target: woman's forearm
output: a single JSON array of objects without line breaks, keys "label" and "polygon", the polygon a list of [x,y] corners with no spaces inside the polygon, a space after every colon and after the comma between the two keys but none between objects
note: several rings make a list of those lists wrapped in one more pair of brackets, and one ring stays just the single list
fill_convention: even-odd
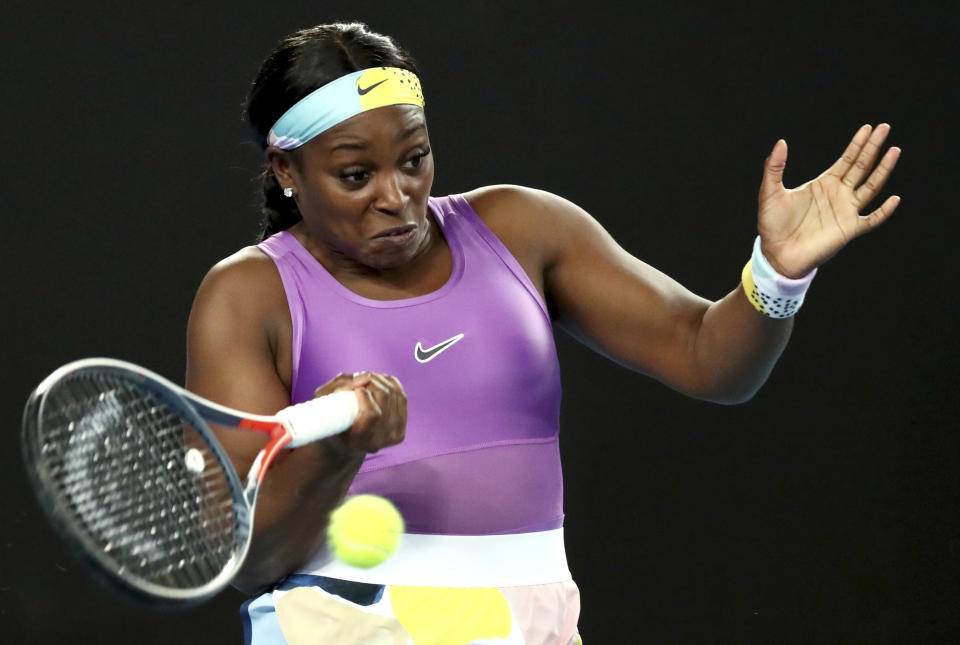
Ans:
[{"label": "woman's forearm", "polygon": [[364,459],[364,454],[347,454],[340,449],[334,438],[301,447],[285,455],[272,466],[264,481],[257,500],[253,541],[247,558],[233,585],[242,591],[253,594],[295,570],[324,545],[329,515],[343,500]]},{"label": "woman's forearm", "polygon": [[750,399],[765,382],[789,340],[793,325],[793,318],[779,319],[768,318],[757,311],[745,296],[742,284],[722,299],[711,304],[704,313],[692,350],[703,382],[697,397],[725,404],[740,403]]}]

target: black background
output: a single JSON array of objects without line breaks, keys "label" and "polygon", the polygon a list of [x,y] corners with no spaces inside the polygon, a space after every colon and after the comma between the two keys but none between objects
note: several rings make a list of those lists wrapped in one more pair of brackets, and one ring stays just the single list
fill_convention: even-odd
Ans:
[{"label": "black background", "polygon": [[2,16],[3,267],[5,371],[1,408],[10,443],[0,469],[7,498],[0,544],[0,640],[7,642],[238,642],[240,596],[232,590],[196,610],[161,615],[125,605],[90,581],[49,530],[26,484],[16,443],[23,401],[43,376],[66,361],[94,354],[128,359],[182,382],[185,324],[194,291],[209,265],[252,241],[256,231],[255,184],[261,158],[240,119],[242,99],[260,61],[283,35],[301,26],[357,18],[398,39],[420,62],[437,171],[433,194],[442,195],[492,183],[517,183],[557,192],[591,211],[627,249],[707,298],[720,298],[736,285],[755,233],[756,197],[763,159],[780,136],[791,144],[785,184],[797,186],[829,167],[861,123],[892,123],[890,140],[904,155],[884,193],[904,198],[892,221],[844,250],[820,270],[797,321],[794,337],[765,388],[746,405],[726,407],[693,401],[618,367],[558,333],[565,392],[562,432],[568,560],[582,593],[581,631],[587,643],[957,642],[960,637],[960,541],[958,468],[956,249],[958,3],[953,2],[805,3],[671,3],[169,2],[5,3]]}]

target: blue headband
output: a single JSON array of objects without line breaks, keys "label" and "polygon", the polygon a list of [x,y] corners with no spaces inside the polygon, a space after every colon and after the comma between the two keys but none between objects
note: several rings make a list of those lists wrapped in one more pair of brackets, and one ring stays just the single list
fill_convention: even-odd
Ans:
[{"label": "blue headband", "polygon": [[321,133],[364,111],[384,106],[400,104],[425,105],[418,76],[407,70],[390,67],[377,67],[354,72],[339,78],[315,90],[299,101],[280,117],[270,130],[267,139],[267,144],[286,150],[297,148]]}]

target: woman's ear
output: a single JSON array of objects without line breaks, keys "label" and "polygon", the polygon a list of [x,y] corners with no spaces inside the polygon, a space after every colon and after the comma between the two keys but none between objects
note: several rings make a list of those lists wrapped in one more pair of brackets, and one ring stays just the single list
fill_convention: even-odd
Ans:
[{"label": "woman's ear", "polygon": [[293,188],[295,193],[297,186],[294,162],[290,153],[274,146],[268,146],[266,150],[267,159],[276,178],[281,188]]}]

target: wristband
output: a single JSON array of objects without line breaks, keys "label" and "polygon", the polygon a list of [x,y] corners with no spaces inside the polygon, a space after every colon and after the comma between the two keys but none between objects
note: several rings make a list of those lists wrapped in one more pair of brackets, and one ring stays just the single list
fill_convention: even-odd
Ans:
[{"label": "wristband", "polygon": [[745,265],[741,275],[744,291],[748,299],[757,311],[771,318],[782,319],[793,316],[803,303],[805,294],[817,271],[815,268],[802,278],[793,279],[782,276],[772,267],[762,253],[760,237],[757,236],[754,243],[752,257]]}]

